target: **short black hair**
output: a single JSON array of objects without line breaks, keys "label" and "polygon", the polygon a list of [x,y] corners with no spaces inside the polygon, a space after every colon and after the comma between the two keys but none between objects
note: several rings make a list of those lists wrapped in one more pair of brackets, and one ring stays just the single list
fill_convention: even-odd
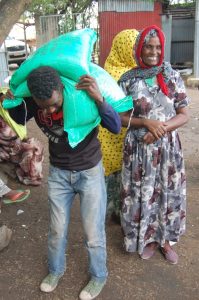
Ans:
[{"label": "short black hair", "polygon": [[43,66],[35,69],[28,75],[27,80],[27,84],[29,89],[32,96],[38,99],[45,100],[50,99],[54,90],[59,91],[61,91],[63,86],[60,77],[58,73],[54,68],[47,66]]}]

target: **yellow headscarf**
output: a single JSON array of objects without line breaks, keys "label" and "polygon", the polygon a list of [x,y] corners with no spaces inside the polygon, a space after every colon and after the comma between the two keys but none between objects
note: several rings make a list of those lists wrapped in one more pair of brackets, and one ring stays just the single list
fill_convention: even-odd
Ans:
[{"label": "yellow headscarf", "polygon": [[[129,29],[119,32],[114,38],[112,44],[111,50],[107,58],[105,63],[104,68],[116,81],[126,72],[136,66],[136,63],[133,57],[133,47],[135,43],[138,31],[134,29]],[[99,139],[101,143],[102,152],[103,156],[103,163],[105,170],[105,175],[107,176],[117,171],[121,170],[122,164],[122,157],[123,143],[126,132],[126,128],[122,128],[119,135],[115,135],[111,133],[106,129],[100,126],[99,135]]]},{"label": "yellow headscarf", "polygon": [[26,138],[27,138],[27,133],[26,126],[18,124],[11,118],[8,112],[8,111],[3,108],[1,102],[0,104],[0,115],[4,120],[15,132],[21,140],[22,140]]}]

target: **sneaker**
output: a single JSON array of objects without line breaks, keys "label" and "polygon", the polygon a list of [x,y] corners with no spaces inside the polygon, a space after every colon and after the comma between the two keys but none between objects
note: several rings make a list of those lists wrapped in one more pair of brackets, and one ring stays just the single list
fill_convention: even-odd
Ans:
[{"label": "sneaker", "polygon": [[40,285],[40,290],[47,293],[51,292],[56,288],[60,278],[61,278],[61,275],[54,275],[50,273],[43,279],[43,280]]},{"label": "sneaker", "polygon": [[106,280],[102,282],[97,281],[93,279],[91,279],[84,289],[81,292],[79,296],[80,300],[91,300],[95,298],[99,295],[103,288],[106,282]]}]

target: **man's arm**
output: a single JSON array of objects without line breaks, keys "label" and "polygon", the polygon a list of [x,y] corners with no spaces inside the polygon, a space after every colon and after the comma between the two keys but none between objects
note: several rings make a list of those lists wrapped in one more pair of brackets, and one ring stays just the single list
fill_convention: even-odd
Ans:
[{"label": "man's arm", "polygon": [[76,86],[77,89],[81,90],[85,90],[95,102],[98,108],[100,116],[102,120],[101,125],[106,128],[111,132],[117,134],[120,132],[121,126],[121,122],[119,114],[105,101],[99,90],[96,80],[92,77],[88,75],[84,75],[80,77],[80,81],[79,82]]},{"label": "man's arm", "polygon": [[111,132],[115,134],[117,134],[120,132],[121,128],[121,120],[119,114],[104,100],[102,104],[98,106],[99,113],[101,118],[101,125],[107,129]]},{"label": "man's arm", "polygon": [[[17,123],[22,125],[26,125],[24,124],[33,117],[33,116],[29,109],[28,108],[26,100],[27,99],[24,99],[25,103],[23,101],[22,104],[13,108],[9,109],[8,110],[10,117]],[[34,101],[28,99],[27,101]]]}]

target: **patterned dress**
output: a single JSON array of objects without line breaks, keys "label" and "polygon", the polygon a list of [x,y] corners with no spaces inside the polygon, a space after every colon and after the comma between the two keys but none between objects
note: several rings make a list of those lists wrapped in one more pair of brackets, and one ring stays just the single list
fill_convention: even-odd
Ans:
[{"label": "patterned dress", "polygon": [[[126,251],[142,253],[145,246],[154,241],[163,246],[166,241],[178,242],[179,238],[185,231],[186,195],[186,184],[184,163],[181,145],[177,130],[168,133],[157,141],[148,145],[143,142],[143,137],[146,133],[148,129],[142,128],[137,129],[130,126],[125,139],[124,148],[124,157],[122,175],[122,199],[121,222],[124,234],[124,242]],[[153,119],[161,121],[167,121],[176,115],[176,109],[187,106],[189,101],[186,94],[184,84],[178,72],[172,70],[170,79],[168,83],[169,95],[164,95],[155,82],[155,78],[146,79],[134,78],[120,84],[126,94],[131,94],[134,100],[134,109],[133,116],[139,118]]]}]

